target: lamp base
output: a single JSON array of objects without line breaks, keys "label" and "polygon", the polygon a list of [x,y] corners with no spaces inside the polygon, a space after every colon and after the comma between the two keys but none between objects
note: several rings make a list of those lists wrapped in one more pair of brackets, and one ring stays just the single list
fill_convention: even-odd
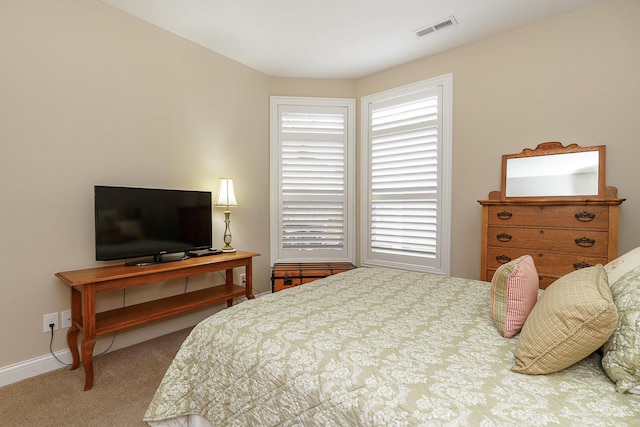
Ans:
[{"label": "lamp base", "polygon": [[227,207],[225,211],[225,224],[224,241],[225,245],[221,249],[223,253],[232,253],[237,251],[234,248],[230,246],[231,240],[232,242],[232,237],[230,229],[230,212]]}]

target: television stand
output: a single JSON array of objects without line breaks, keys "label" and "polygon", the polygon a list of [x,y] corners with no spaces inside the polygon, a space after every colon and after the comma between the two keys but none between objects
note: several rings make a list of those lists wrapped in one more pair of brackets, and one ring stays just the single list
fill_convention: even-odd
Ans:
[{"label": "television stand", "polygon": [[[85,373],[85,391],[93,387],[93,351],[97,336],[114,332],[123,329],[226,301],[229,308],[233,303],[233,299],[244,296],[250,299],[254,298],[252,290],[252,260],[258,253],[238,251],[213,257],[202,257],[190,258],[174,262],[154,264],[133,268],[122,265],[95,268],[55,273],[57,277],[71,287],[71,326],[67,333],[67,342],[73,358],[72,370],[78,368],[81,360]],[[98,313],[96,313],[96,295],[101,292],[117,290],[174,279],[209,273],[226,270],[225,284]],[[244,267],[246,275],[246,287],[233,284],[233,268]],[[83,331],[80,354],[77,341],[80,330]]]}]

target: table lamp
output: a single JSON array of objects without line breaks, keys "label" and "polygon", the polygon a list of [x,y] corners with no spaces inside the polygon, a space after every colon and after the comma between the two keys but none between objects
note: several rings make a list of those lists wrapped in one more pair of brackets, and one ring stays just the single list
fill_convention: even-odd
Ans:
[{"label": "table lamp", "polygon": [[229,206],[237,206],[237,202],[235,196],[233,183],[233,179],[229,178],[220,178],[218,197],[216,204],[217,207],[224,207],[225,221],[224,241],[225,245],[222,249],[223,252],[235,252],[235,249],[230,245],[232,238],[230,227],[230,213]]}]

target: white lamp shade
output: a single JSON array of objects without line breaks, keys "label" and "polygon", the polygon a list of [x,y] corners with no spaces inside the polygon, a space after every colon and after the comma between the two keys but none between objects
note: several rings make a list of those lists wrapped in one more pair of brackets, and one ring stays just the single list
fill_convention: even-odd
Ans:
[{"label": "white lamp shade", "polygon": [[237,203],[234,191],[233,179],[229,178],[220,178],[219,187],[218,198],[215,206],[222,206],[226,207],[231,206],[237,206]]}]

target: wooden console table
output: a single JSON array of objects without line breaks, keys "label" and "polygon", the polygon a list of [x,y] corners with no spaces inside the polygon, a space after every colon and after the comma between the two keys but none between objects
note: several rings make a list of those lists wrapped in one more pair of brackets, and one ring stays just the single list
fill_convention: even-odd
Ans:
[{"label": "wooden console table", "polygon": [[[249,299],[253,299],[252,286],[252,258],[261,254],[250,252],[238,251],[234,253],[226,253],[144,266],[128,266],[120,265],[56,273],[55,275],[71,287],[71,326],[67,334],[67,340],[73,359],[71,370],[78,368],[80,364],[80,357],[77,340],[79,331],[84,331],[81,346],[81,358],[85,373],[85,391],[91,389],[93,384],[93,352],[97,336],[225,301],[231,307],[234,298],[245,296]],[[96,313],[96,293],[122,289],[179,278],[208,273],[226,270],[226,283],[221,285],[103,312]],[[233,268],[244,267],[246,275],[246,287],[233,284]]]}]

